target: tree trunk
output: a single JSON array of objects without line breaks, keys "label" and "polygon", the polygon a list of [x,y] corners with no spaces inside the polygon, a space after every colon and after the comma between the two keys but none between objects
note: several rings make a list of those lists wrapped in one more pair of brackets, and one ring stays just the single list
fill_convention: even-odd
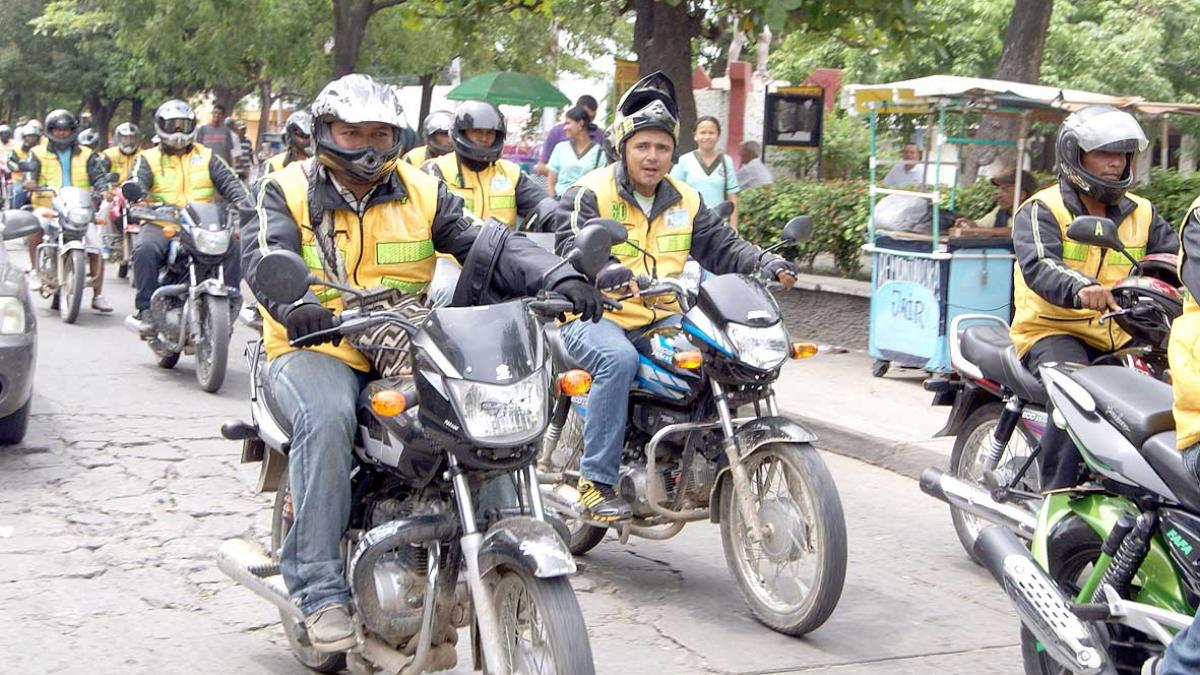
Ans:
[{"label": "tree trunk", "polygon": [[[1048,26],[1052,14],[1053,0],[1014,0],[1013,8],[1006,31],[1004,45],[995,73],[995,79],[1031,83],[1038,83]],[[977,178],[979,169],[997,160],[1011,165],[1015,163],[1016,148],[1009,147],[974,145],[964,160],[959,178],[959,184],[972,184]],[[1010,116],[983,116],[976,138],[995,140],[1014,140],[1018,133],[1020,124],[1018,118]]]},{"label": "tree trunk", "polygon": [[[137,126],[142,131],[142,120],[144,105],[144,100],[141,98],[131,98],[130,119],[131,123]],[[143,136],[145,135],[143,131]]]},{"label": "tree trunk", "polygon": [[226,112],[226,116],[232,115],[238,103],[247,95],[255,90],[255,83],[235,87],[225,83],[217,83],[213,88],[214,104],[222,106]]},{"label": "tree trunk", "polygon": [[430,111],[434,87],[437,83],[438,73],[420,75],[419,81],[421,88],[421,96],[419,110],[419,115],[416,121],[416,129],[421,140],[425,142],[424,133],[424,122]]},{"label": "tree trunk", "polygon": [[690,15],[688,2],[682,1],[674,4],[661,0],[635,0],[634,50],[638,58],[640,77],[661,70],[674,82],[678,99],[680,131],[679,152],[684,153],[696,148],[691,133],[697,115],[692,85],[691,38],[699,32],[699,19]]},{"label": "tree trunk", "polygon": [[254,148],[262,148],[265,134],[270,123],[270,118],[271,108],[276,98],[272,94],[271,79],[264,79],[259,85],[260,109],[260,114]]}]

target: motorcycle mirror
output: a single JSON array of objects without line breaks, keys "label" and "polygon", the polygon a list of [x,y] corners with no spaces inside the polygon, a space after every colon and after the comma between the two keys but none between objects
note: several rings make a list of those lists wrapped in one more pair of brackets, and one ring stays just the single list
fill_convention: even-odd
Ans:
[{"label": "motorcycle mirror", "polygon": [[266,297],[279,303],[291,303],[303,298],[309,289],[310,277],[307,267],[302,257],[293,251],[278,249],[265,254],[258,263],[255,275],[257,289]]},{"label": "motorcycle mirror", "polygon": [[586,275],[589,279],[593,279],[607,263],[611,255],[613,240],[612,234],[605,225],[598,223],[586,225],[576,237],[573,251],[568,257],[578,271]]},{"label": "motorcycle mirror", "polygon": [[1067,230],[1067,237],[1076,242],[1120,251],[1124,250],[1125,246],[1119,236],[1116,225],[1110,218],[1091,216],[1080,216],[1071,222]]},{"label": "motorcycle mirror", "polygon": [[788,221],[783,229],[782,238],[784,242],[793,243],[799,243],[807,241],[812,238],[813,228],[813,222],[811,217],[806,215],[799,215]]},{"label": "motorcycle mirror", "polygon": [[3,211],[3,240],[7,241],[26,237],[41,231],[41,226],[37,217],[30,211],[15,209]]},{"label": "motorcycle mirror", "polygon": [[612,245],[625,242],[627,238],[627,231],[625,225],[617,220],[605,218],[593,218],[584,223],[585,227],[590,226],[601,226],[610,236]]},{"label": "motorcycle mirror", "polygon": [[145,198],[146,193],[140,184],[133,181],[128,181],[121,185],[121,192],[125,199],[131,202],[138,202]]},{"label": "motorcycle mirror", "polygon": [[720,219],[727,220],[731,217],[734,211],[734,205],[731,201],[725,200],[713,207],[712,210]]}]

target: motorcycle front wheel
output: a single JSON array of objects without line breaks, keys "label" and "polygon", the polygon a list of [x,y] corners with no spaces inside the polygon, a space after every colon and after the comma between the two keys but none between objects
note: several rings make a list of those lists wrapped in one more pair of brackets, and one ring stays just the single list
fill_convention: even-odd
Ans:
[{"label": "motorcycle front wheel", "polygon": [[794,636],[803,635],[821,626],[834,611],[843,590],[847,560],[847,537],[842,505],[833,479],[815,448],[807,443],[776,443],[761,447],[743,460],[750,482],[751,498],[764,529],[762,541],[754,542],[740,511],[731,474],[721,492],[719,507],[722,540],[726,561],[748,606],[760,622],[778,632]]},{"label": "motorcycle front wheel", "polygon": [[[537,578],[524,568],[513,566],[502,566],[497,569],[492,588],[502,641],[501,650],[511,673],[523,675],[594,675],[595,671],[585,623],[574,591],[566,577]],[[494,673],[493,669],[486,667],[484,673]]]},{"label": "motorcycle front wheel", "polygon": [[77,320],[82,302],[84,287],[86,280],[86,253],[81,248],[69,251],[64,270],[64,282],[59,292],[60,296],[59,310],[61,319],[68,324],[73,323]]},{"label": "motorcycle front wheel", "polygon": [[196,346],[196,374],[197,380],[203,390],[210,393],[218,392],[223,383],[227,365],[228,347],[230,336],[230,319],[229,302],[227,298],[210,295],[203,295],[198,306],[199,314],[199,334]]}]

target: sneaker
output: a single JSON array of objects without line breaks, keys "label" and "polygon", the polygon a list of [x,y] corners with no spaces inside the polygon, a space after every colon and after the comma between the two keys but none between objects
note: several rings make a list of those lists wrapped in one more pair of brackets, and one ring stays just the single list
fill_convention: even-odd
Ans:
[{"label": "sneaker", "polygon": [[627,502],[614,491],[612,486],[582,478],[578,482],[578,502],[583,508],[583,515],[585,519],[601,522],[611,522],[630,519],[632,515],[631,509]]},{"label": "sneaker", "polygon": [[1157,675],[1160,671],[1163,658],[1160,656],[1154,656],[1147,660],[1143,665],[1140,671],[1141,675]]},{"label": "sneaker", "polygon": [[113,308],[109,302],[101,295],[94,295],[91,306],[94,310],[100,313],[108,314],[113,312]]},{"label": "sneaker", "polygon": [[316,651],[328,653],[341,652],[349,649],[357,643],[353,622],[347,607],[341,604],[333,604],[324,607],[305,618],[305,626],[309,642]]}]

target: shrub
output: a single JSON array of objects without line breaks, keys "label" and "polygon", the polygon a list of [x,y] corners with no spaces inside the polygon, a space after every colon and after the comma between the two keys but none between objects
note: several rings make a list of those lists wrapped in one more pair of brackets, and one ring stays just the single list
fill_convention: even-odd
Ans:
[{"label": "shrub", "polygon": [[1177,228],[1186,216],[1187,208],[1200,193],[1200,172],[1184,175],[1175,170],[1156,167],[1151,169],[1149,183],[1133,187],[1133,192],[1151,201],[1157,209],[1158,214]]},{"label": "shrub", "polygon": [[792,180],[782,180],[769,185],[744,191],[739,202],[739,229],[743,237],[759,245],[766,246],[778,241],[783,227],[791,218],[801,214],[812,216],[814,227],[812,240],[789,250],[801,263],[810,264],[818,254],[827,253],[833,255],[838,271],[845,276],[854,276],[860,269],[860,248],[865,239],[868,217],[867,183],[863,181],[812,182]]}]

